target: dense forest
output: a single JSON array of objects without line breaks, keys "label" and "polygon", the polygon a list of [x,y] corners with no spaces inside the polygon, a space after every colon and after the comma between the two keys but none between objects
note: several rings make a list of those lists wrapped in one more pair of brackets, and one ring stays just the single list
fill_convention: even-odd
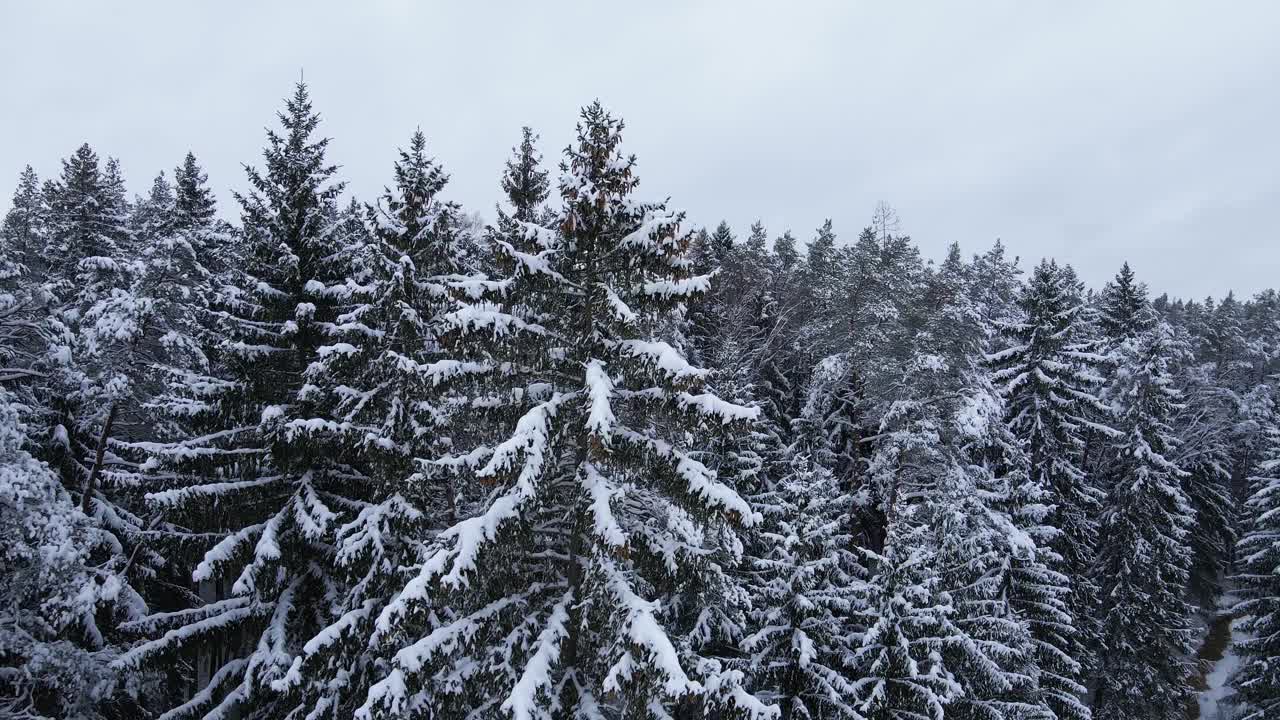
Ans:
[{"label": "dense forest", "polygon": [[954,245],[940,262],[924,259],[887,204],[875,209],[866,228],[841,238],[829,220],[806,239],[762,227],[695,229],[664,202],[641,201],[636,159],[622,150],[623,121],[592,103],[553,170],[527,127],[493,181],[505,197],[488,222],[448,198],[448,175],[419,131],[387,159],[387,189],[371,203],[349,199],[304,84],[296,87],[230,209],[220,209],[194,154],[131,200],[118,163],[84,144],[64,160],[57,178],[22,171],[0,238],[0,717],[18,718],[465,719],[1179,720],[1197,716],[1198,651],[1212,622],[1228,617],[1234,662],[1221,711],[1241,720],[1280,718],[1280,294],[1186,300],[1154,295],[1127,264],[1102,288],[1087,288],[1071,267],[1048,259],[1025,267],[1001,243],[970,257]]}]

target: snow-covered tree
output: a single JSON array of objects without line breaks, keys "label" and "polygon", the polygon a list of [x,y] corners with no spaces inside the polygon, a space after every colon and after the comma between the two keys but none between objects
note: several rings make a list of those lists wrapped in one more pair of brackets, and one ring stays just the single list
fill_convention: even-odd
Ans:
[{"label": "snow-covered tree", "polygon": [[1193,649],[1192,609],[1185,598],[1191,558],[1186,539],[1195,515],[1181,487],[1185,473],[1170,460],[1178,442],[1168,422],[1181,402],[1168,367],[1172,330],[1162,323],[1121,345],[1116,396],[1121,403],[1116,421],[1122,434],[1113,462],[1111,487],[1102,511],[1096,577],[1101,590],[1102,640],[1094,715],[1101,720],[1139,719],[1170,720],[1183,717],[1191,694],[1187,656]]},{"label": "snow-covered tree", "polygon": [[1266,434],[1270,449],[1256,476],[1250,479],[1252,493],[1244,507],[1243,532],[1237,551],[1239,565],[1235,577],[1240,600],[1232,612],[1238,617],[1237,626],[1244,638],[1236,643],[1234,651],[1241,656],[1241,664],[1230,679],[1238,720],[1266,720],[1280,714],[1280,430],[1272,423]]},{"label": "snow-covered tree", "polygon": [[43,370],[38,367],[47,357],[47,340],[43,333],[48,332],[46,304],[49,298],[37,279],[44,275],[43,226],[46,210],[36,173],[28,165],[22,173],[9,210],[0,226],[0,382],[23,381],[15,392],[27,400],[33,385],[32,380],[43,377]]},{"label": "snow-covered tree", "polygon": [[[529,286],[514,302],[529,307],[516,314],[503,305],[472,301],[450,315],[456,332],[482,352],[470,367],[485,391],[472,399],[473,408],[495,407],[506,431],[497,443],[462,448],[434,460],[438,466],[474,467],[466,493],[477,501],[477,512],[444,531],[425,551],[416,575],[378,617],[374,642],[392,650],[383,679],[373,687],[359,717],[450,717],[506,715],[516,718],[661,718],[681,707],[741,705],[756,718],[773,713],[736,685],[734,672],[697,653],[696,627],[683,622],[716,600],[688,590],[722,574],[714,563],[738,547],[731,524],[755,525],[760,516],[701,461],[679,424],[692,429],[751,421],[757,413],[698,390],[706,371],[693,367],[652,331],[669,310],[707,289],[707,277],[690,275],[677,212],[634,200],[634,159],[619,151],[621,124],[596,103],[583,111],[576,145],[566,151],[560,184],[562,204],[558,237],[527,223],[520,228],[544,239],[542,253],[528,254],[501,240],[497,252],[516,269],[513,281]],[[701,602],[698,608],[681,608],[679,600],[692,596]],[[503,357],[525,366],[508,375]],[[555,312],[537,312],[541,302]]]},{"label": "snow-covered tree", "polygon": [[865,570],[848,534],[850,502],[828,470],[803,456],[795,456],[774,490],[759,499],[765,520],[758,540],[766,552],[752,564],[759,581],[753,588],[752,629],[741,645],[750,656],[750,675],[754,692],[780,707],[782,720],[805,718],[849,718],[860,720],[852,672],[855,611],[864,595]]},{"label": "snow-covered tree", "polygon": [[0,276],[0,288],[11,293],[31,284],[42,275],[46,265],[43,236],[44,222],[47,214],[37,173],[28,165],[22,172],[12,198],[10,207],[0,227],[0,248],[3,252],[5,265]]},{"label": "snow-covered tree", "polygon": [[449,452],[453,441],[451,381],[467,375],[468,367],[449,356],[439,341],[446,313],[454,309],[451,286],[468,282],[461,276],[454,207],[439,198],[448,178],[427,154],[425,136],[417,131],[395,165],[395,184],[366,215],[373,237],[356,249],[358,270],[343,289],[344,299],[329,342],[306,372],[308,384],[300,397],[301,415],[290,427],[326,452],[350,459],[370,484],[368,492],[352,499],[355,516],[337,529],[335,559],[346,584],[332,622],[306,643],[287,677],[277,687],[300,695],[310,717],[350,714],[362,704],[378,670],[367,650],[377,613],[406,582],[402,569],[413,562],[418,545],[459,520],[453,477],[426,462]]},{"label": "snow-covered tree", "polygon": [[1080,689],[1079,678],[1071,676],[1072,663],[1086,661],[1089,653],[1097,650],[1096,588],[1090,579],[1097,539],[1097,518],[1101,509],[1102,493],[1083,469],[1086,433],[1092,431],[1112,435],[1116,432],[1093,419],[1108,412],[1095,393],[1101,379],[1095,370],[1104,360],[1094,352],[1081,319],[1082,303],[1074,277],[1052,261],[1039,263],[1019,299],[1020,317],[1006,328],[1008,347],[987,356],[996,369],[993,377],[1005,401],[1011,430],[1027,452],[1031,471],[1029,482],[1045,492],[1044,504],[1052,508],[1044,523],[1055,531],[1048,557],[1052,562],[1048,569],[1070,580],[1066,626],[1033,625],[1037,642],[1051,644],[1062,661],[1057,669],[1041,678],[1060,718],[1080,715],[1071,699]]},{"label": "snow-covered tree", "polygon": [[70,720],[136,716],[150,703],[153,689],[142,677],[117,672],[111,665],[117,651],[111,631],[122,601],[128,603],[128,587],[116,568],[97,557],[105,537],[82,512],[51,469],[25,451],[26,431],[10,391],[0,388],[0,531],[5,539],[0,557],[0,675],[0,714],[14,718],[64,718]]},{"label": "snow-covered tree", "polygon": [[1108,283],[1102,292],[1099,323],[1103,332],[1110,338],[1117,341],[1132,337],[1148,329],[1152,321],[1152,311],[1149,304],[1146,285],[1137,281],[1134,273],[1126,261],[1112,283]]},{"label": "snow-covered tree", "polygon": [[116,660],[119,667],[155,664],[217,641],[231,658],[214,671],[208,685],[168,717],[280,717],[289,710],[271,685],[288,671],[299,648],[331,614],[341,585],[333,575],[333,531],[353,509],[346,496],[359,492],[368,481],[338,458],[316,451],[294,430],[308,366],[323,352],[342,352],[326,344],[337,320],[337,301],[347,289],[336,199],[343,186],[331,180],[335,168],[325,162],[326,140],[312,137],[319,121],[305,86],[300,84],[279,117],[285,133],[269,131],[264,170],[247,169],[252,191],[238,197],[242,210],[243,265],[223,290],[215,308],[222,339],[214,351],[218,363],[210,372],[196,367],[156,402],[157,407],[186,419],[184,437],[142,446],[152,456],[143,469],[152,477],[148,505],[181,529],[169,542],[208,547],[192,578],[230,593],[188,610],[154,615],[134,625],[153,636]]},{"label": "snow-covered tree", "polygon": [[914,509],[907,505],[906,492],[895,492],[890,497],[888,531],[883,551],[869,555],[873,572],[862,601],[864,630],[858,635],[853,660],[856,710],[868,720],[943,720],[946,705],[964,691],[942,662],[945,642],[960,635],[950,621],[952,610],[949,597],[939,589],[925,526],[911,517]]}]

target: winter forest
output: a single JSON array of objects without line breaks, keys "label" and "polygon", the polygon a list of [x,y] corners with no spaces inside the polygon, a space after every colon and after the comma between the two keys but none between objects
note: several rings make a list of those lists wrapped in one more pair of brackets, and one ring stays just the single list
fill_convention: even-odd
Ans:
[{"label": "winter forest", "polygon": [[498,208],[464,208],[450,200],[447,165],[422,133],[387,141],[385,193],[353,200],[326,154],[329,141],[305,84],[295,86],[242,179],[234,208],[217,207],[206,172],[191,153],[132,198],[117,161],[84,144],[66,157],[56,178],[22,170],[0,237],[0,717],[28,719],[427,720],[1155,720],[1280,717],[1280,294],[1180,300],[1145,286],[1138,257],[1103,287],[1088,288],[1066,263],[1019,260],[1001,243],[926,261],[886,203],[859,229],[692,228],[658,188],[642,186],[619,119],[597,102],[582,109],[574,143],[559,153],[541,148],[534,130],[513,128],[511,160],[492,177],[506,199]]}]

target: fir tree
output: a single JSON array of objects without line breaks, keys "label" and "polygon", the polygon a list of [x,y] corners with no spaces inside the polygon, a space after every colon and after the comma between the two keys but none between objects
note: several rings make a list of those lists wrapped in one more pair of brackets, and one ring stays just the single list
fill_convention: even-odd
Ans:
[{"label": "fir tree", "polygon": [[1136,281],[1134,273],[1126,261],[1113,281],[1103,289],[1100,325],[1106,335],[1116,341],[1133,337],[1151,326],[1151,310],[1148,302],[1146,285]]},{"label": "fir tree", "polygon": [[0,272],[0,287],[10,292],[21,289],[34,279],[41,276],[45,267],[44,243],[42,235],[46,214],[44,201],[36,172],[27,165],[22,172],[9,209],[0,228],[0,250],[7,266]]},{"label": "fir tree", "polygon": [[1101,540],[1096,578],[1101,587],[1102,640],[1095,716],[1102,720],[1145,718],[1169,720],[1183,717],[1191,695],[1186,657],[1193,650],[1191,609],[1184,597],[1191,558],[1186,539],[1195,515],[1182,490],[1183,471],[1170,460],[1177,442],[1168,421],[1180,402],[1167,365],[1171,330],[1162,324],[1121,346],[1125,359],[1118,378],[1124,403],[1117,419],[1124,434],[1114,461],[1114,480],[1101,517]]},{"label": "fir tree", "polygon": [[784,276],[792,272],[798,265],[800,258],[796,240],[789,230],[775,240],[773,246],[773,254],[777,262],[779,273]]},{"label": "fir tree", "polygon": [[[559,715],[584,718],[665,717],[678,707],[743,704],[759,718],[769,710],[737,689],[727,668],[698,654],[678,601],[707,575],[718,576],[715,547],[734,554],[730,519],[753,525],[759,516],[690,452],[680,434],[664,432],[660,416],[710,426],[751,420],[757,413],[696,390],[706,372],[691,366],[668,344],[651,335],[656,322],[677,303],[706,290],[708,278],[689,275],[679,215],[659,206],[634,202],[634,160],[619,151],[621,124],[596,104],[584,109],[576,145],[567,150],[562,168],[560,230],[536,256],[499,242],[499,252],[516,270],[514,278],[533,285],[520,302],[532,305],[545,298],[558,312],[524,314],[548,319],[537,325],[492,304],[472,302],[450,315],[458,331],[492,356],[510,356],[512,338],[520,337],[519,359],[534,366],[505,377],[496,363],[474,405],[500,404],[515,419],[505,440],[437,458],[436,464],[474,466],[469,496],[478,499],[478,512],[448,529],[426,550],[417,575],[379,616],[374,641],[395,650],[382,681],[373,686],[360,717],[443,717],[506,713],[521,720]],[[523,225],[523,231],[543,235],[538,226]]]},{"label": "fir tree", "polygon": [[127,586],[113,567],[100,565],[92,555],[102,538],[60,483],[56,474],[24,450],[26,431],[10,393],[0,387],[0,528],[6,541],[0,555],[0,659],[0,714],[14,718],[99,718],[139,716],[150,700],[144,678],[132,678],[114,671],[110,664],[118,650],[102,621],[113,616],[113,606]]},{"label": "fir tree", "polygon": [[850,639],[857,633],[851,623],[864,592],[865,572],[846,532],[848,526],[849,496],[842,493],[829,471],[801,456],[795,456],[776,490],[762,498],[766,522],[759,538],[767,553],[753,562],[761,582],[753,591],[752,633],[741,643],[750,656],[751,677],[756,693],[780,706],[782,720],[801,718],[863,718],[856,705],[852,676]]},{"label": "fir tree", "polygon": [[1073,698],[1080,689],[1079,678],[1070,676],[1071,663],[1087,660],[1086,653],[1096,649],[1097,628],[1092,618],[1098,598],[1090,578],[1097,538],[1096,519],[1101,508],[1102,494],[1082,468],[1086,432],[1091,430],[1111,435],[1115,432],[1090,418],[1106,411],[1094,392],[1101,379],[1095,370],[1104,359],[1093,351],[1081,319],[1081,301],[1073,277],[1051,261],[1039,264],[1020,298],[1021,319],[1005,327],[1010,347],[987,356],[997,369],[993,376],[1005,400],[1011,429],[1028,454],[1032,475],[1029,483],[1044,490],[1046,503],[1054,509],[1044,521],[1057,533],[1049,549],[1054,563],[1049,569],[1071,580],[1067,629],[1047,625],[1033,626],[1039,643],[1050,643],[1063,662],[1043,677],[1054,712],[1060,717],[1081,717]]},{"label": "fir tree", "polygon": [[33,381],[44,376],[39,366],[46,358],[47,341],[41,333],[47,331],[45,303],[49,299],[36,279],[44,275],[43,232],[46,211],[37,176],[28,165],[22,173],[9,210],[0,226],[0,382],[24,381],[16,392],[22,396],[19,401],[33,401],[28,395],[33,388]]},{"label": "fir tree", "polygon": [[1237,551],[1239,566],[1235,575],[1240,600],[1231,612],[1240,619],[1235,628],[1245,636],[1235,643],[1235,649],[1242,657],[1241,664],[1230,679],[1237,720],[1265,720],[1280,712],[1280,543],[1276,543],[1280,535],[1280,429],[1271,423],[1266,434],[1270,448],[1267,459],[1260,465],[1259,473],[1250,479],[1252,493],[1244,507],[1243,533]]},{"label": "fir tree", "polygon": [[300,84],[279,117],[284,135],[269,130],[265,172],[247,169],[252,191],[240,196],[246,263],[217,307],[219,327],[224,336],[216,351],[219,362],[213,375],[196,368],[157,405],[189,420],[186,436],[150,446],[149,469],[158,487],[146,496],[150,505],[187,530],[171,541],[195,544],[210,536],[219,538],[192,572],[194,581],[230,585],[230,595],[188,611],[153,616],[137,626],[156,635],[116,661],[121,668],[159,662],[220,638],[231,658],[213,672],[208,686],[171,713],[171,717],[222,716],[234,710],[243,718],[281,717],[292,706],[271,687],[287,673],[301,645],[331,613],[341,583],[333,576],[333,532],[352,508],[347,498],[367,485],[367,480],[337,458],[318,452],[295,432],[299,393],[305,386],[307,366],[318,357],[336,320],[336,301],[345,287],[335,201],[343,186],[330,180],[336,169],[325,161],[326,140],[313,138],[318,121],[305,86]]},{"label": "fir tree", "polygon": [[943,643],[958,633],[948,619],[952,611],[948,597],[940,592],[924,533],[924,526],[911,520],[904,494],[895,489],[889,501],[888,533],[883,551],[870,556],[874,570],[861,605],[865,608],[864,625],[853,660],[856,709],[868,720],[943,720],[946,704],[964,692],[943,663]]},{"label": "fir tree", "polygon": [[210,189],[207,185],[208,177],[192,152],[187,152],[182,165],[174,170],[175,214],[174,224],[176,229],[183,230],[195,228],[207,228],[213,226],[216,213],[216,202]]},{"label": "fir tree", "polygon": [[439,342],[443,314],[453,309],[452,286],[462,284],[452,206],[439,198],[448,178],[427,154],[425,137],[419,130],[394,165],[395,184],[366,215],[374,236],[364,244],[348,243],[356,252],[358,270],[343,289],[345,299],[329,345],[321,346],[319,358],[307,369],[308,386],[300,401],[307,413],[290,424],[335,457],[345,457],[369,479],[370,493],[353,499],[359,514],[338,529],[335,558],[347,589],[331,624],[307,642],[280,688],[296,689],[309,713],[316,716],[352,712],[362,704],[377,671],[367,650],[377,608],[385,606],[405,582],[401,569],[413,562],[416,544],[460,520],[452,478],[425,462],[448,452],[452,444],[452,398],[446,388],[470,372],[470,367],[451,358]]}]

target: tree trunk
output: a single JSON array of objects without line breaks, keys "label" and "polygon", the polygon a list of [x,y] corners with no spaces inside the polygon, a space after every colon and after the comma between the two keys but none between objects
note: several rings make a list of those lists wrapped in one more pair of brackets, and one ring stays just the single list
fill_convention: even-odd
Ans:
[{"label": "tree trunk", "polygon": [[84,514],[89,515],[91,499],[94,493],[99,475],[100,475],[107,444],[116,414],[118,405],[113,402],[110,408],[96,446],[93,466],[86,481],[81,503],[81,509]]}]

